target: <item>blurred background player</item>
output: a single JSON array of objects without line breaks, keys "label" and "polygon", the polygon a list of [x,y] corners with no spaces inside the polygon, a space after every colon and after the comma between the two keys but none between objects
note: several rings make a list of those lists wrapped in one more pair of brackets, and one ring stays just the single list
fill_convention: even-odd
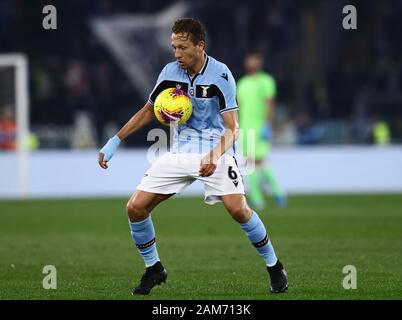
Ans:
[{"label": "blurred background player", "polygon": [[[286,197],[276,178],[272,168],[266,161],[271,149],[272,127],[274,116],[276,89],[276,84],[274,78],[270,75],[262,70],[263,66],[263,59],[261,55],[257,53],[250,53],[246,55],[244,63],[246,74],[238,82],[237,94],[239,105],[240,127],[243,132],[241,143],[244,157],[250,162],[255,162],[255,169],[248,177],[249,196],[251,204],[255,209],[261,209],[265,207],[264,193],[262,187],[262,182],[267,182],[275,199],[277,206],[282,207],[286,206]],[[255,130],[254,150],[249,150],[251,141],[248,141],[247,130]]]},{"label": "blurred background player", "polygon": [[0,150],[14,150],[16,147],[16,124],[13,111],[13,106],[9,105],[6,105],[0,109]]},{"label": "blurred background player", "polygon": [[381,116],[377,115],[373,117],[373,122],[371,131],[372,139],[372,143],[378,146],[382,146],[389,145],[391,142],[391,132],[390,128],[388,124]]}]

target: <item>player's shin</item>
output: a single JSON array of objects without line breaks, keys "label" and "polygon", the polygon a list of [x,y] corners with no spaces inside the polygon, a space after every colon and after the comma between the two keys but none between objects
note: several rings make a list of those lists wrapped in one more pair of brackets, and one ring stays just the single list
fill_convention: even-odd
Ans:
[{"label": "player's shin", "polygon": [[245,232],[247,236],[251,242],[265,261],[267,266],[271,267],[275,265],[278,259],[277,258],[273,247],[268,237],[265,227],[263,223],[256,212],[253,212],[248,222],[240,225]]},{"label": "player's shin", "polygon": [[252,206],[253,209],[260,209],[264,208],[265,204],[264,198],[260,186],[260,174],[259,170],[255,169],[253,173],[249,175],[248,179],[250,192],[249,191],[249,196]]},{"label": "player's shin", "polygon": [[149,217],[141,221],[137,222],[129,222],[131,233],[132,238],[139,252],[143,258],[145,263],[146,267],[150,267],[160,260],[159,258],[156,246],[155,237],[155,233],[154,228],[151,217],[150,215]]},{"label": "player's shin", "polygon": [[269,184],[272,191],[272,194],[275,196],[279,196],[283,195],[283,192],[280,187],[277,179],[272,169],[269,165],[265,165],[265,166],[261,171],[263,172],[261,172],[263,176]]}]

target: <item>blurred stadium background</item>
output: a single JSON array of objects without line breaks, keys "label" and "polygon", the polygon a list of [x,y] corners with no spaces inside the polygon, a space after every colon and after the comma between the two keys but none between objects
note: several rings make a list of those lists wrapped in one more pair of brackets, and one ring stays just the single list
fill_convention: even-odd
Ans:
[{"label": "blurred stadium background", "polygon": [[[228,65],[236,79],[243,75],[243,58],[251,49],[261,52],[265,59],[265,69],[275,77],[278,86],[277,109],[274,125],[273,153],[270,160],[290,198],[289,208],[280,211],[271,204],[267,218],[279,247],[294,274],[296,298],[401,298],[402,206],[402,41],[402,0],[377,0],[345,1],[341,0],[191,1],[106,0],[46,1],[0,0],[0,222],[2,285],[0,298],[124,298],[132,264],[141,272],[141,262],[133,253],[124,216],[124,203],[149,165],[146,160],[147,149],[153,142],[146,139],[151,127],[160,127],[156,122],[125,141],[106,172],[97,167],[97,150],[144,104],[162,66],[172,59],[169,40],[171,23],[180,16],[197,16],[207,28],[207,53]],[[204,276],[204,284],[186,282],[189,290],[194,285],[200,285],[199,294],[187,295],[186,287],[176,282],[177,296],[162,288],[160,298],[265,298],[263,286],[255,297],[251,293],[254,283],[249,283],[236,294],[236,283],[220,288],[217,279],[231,280],[225,263],[216,251],[216,277]],[[160,216],[161,252],[170,247],[190,253],[192,249],[183,245],[191,236],[175,229],[175,219],[193,219],[177,212],[185,204],[194,208],[193,215],[207,211],[199,197],[173,200],[162,208],[171,213],[171,218]],[[70,289],[52,295],[40,288],[40,266],[53,263],[62,267],[72,280],[75,276],[74,265],[83,270],[82,276],[69,283]],[[345,296],[340,283],[342,265],[353,264],[355,258],[366,274],[362,295]],[[202,217],[197,225],[183,222],[204,245],[233,240],[227,235],[221,235]],[[122,257],[124,267],[117,271],[109,261],[94,270],[95,255],[109,249],[116,252],[116,260]],[[357,30],[344,30],[342,8],[350,3],[357,7]],[[57,30],[44,30],[42,8],[50,3],[57,8]],[[303,279],[311,258],[324,270],[333,271]],[[183,257],[194,269],[194,274],[202,273],[205,261]],[[207,214],[209,221],[226,225],[229,236],[234,228],[229,221]],[[191,196],[202,194],[202,185],[193,184],[183,195]],[[167,255],[175,273],[182,274],[173,254]],[[300,256],[300,242],[313,251],[306,256]],[[17,198],[58,198],[54,200],[16,201]],[[253,272],[249,265],[242,263],[246,275]],[[91,251],[90,257],[80,252],[84,246]],[[334,250],[338,254],[328,258],[328,250]],[[372,261],[383,261],[388,267],[379,266]],[[96,197],[97,200],[64,199]],[[382,237],[381,241],[369,249],[373,241]],[[58,250],[52,250],[49,241],[57,245]],[[258,259],[252,253],[244,259]],[[341,255],[342,250],[347,251],[347,258]],[[105,233],[104,240],[96,232]],[[373,280],[379,275],[382,281]]]}]

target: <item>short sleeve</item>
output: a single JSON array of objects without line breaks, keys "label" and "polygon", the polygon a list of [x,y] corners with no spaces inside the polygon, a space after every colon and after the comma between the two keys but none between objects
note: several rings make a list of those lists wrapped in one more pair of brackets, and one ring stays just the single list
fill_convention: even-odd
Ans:
[{"label": "short sleeve", "polygon": [[272,76],[268,75],[264,78],[264,96],[268,99],[272,99],[276,97],[277,90],[276,88],[276,84],[275,80]]},{"label": "short sleeve", "polygon": [[236,83],[234,79],[232,74],[227,67],[225,71],[220,75],[219,79],[216,84],[215,89],[215,93],[219,100],[219,109],[220,113],[231,111],[238,110],[238,107],[236,99]]},{"label": "short sleeve", "polygon": [[240,102],[241,105],[242,103],[243,98],[246,96],[246,91],[247,91],[245,87],[244,78],[241,78],[237,83],[237,97]]},{"label": "short sleeve", "polygon": [[167,66],[165,66],[162,70],[159,75],[156,83],[154,87],[154,88],[149,96],[148,103],[152,105],[153,105],[156,99],[156,98],[163,89],[163,84],[166,79],[166,70]]}]

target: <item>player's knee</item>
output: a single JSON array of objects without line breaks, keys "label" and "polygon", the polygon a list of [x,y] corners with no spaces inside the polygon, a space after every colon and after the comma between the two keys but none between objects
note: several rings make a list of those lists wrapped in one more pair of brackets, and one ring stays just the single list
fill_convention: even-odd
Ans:
[{"label": "player's knee", "polygon": [[138,201],[132,200],[130,199],[127,204],[126,210],[129,218],[131,222],[135,222],[143,220],[147,218],[149,214],[149,213],[145,206],[141,205]]},{"label": "player's knee", "polygon": [[239,223],[246,223],[249,219],[251,215],[250,209],[246,206],[242,206],[233,205],[226,207],[233,218],[235,220]]},{"label": "player's knee", "polygon": [[255,160],[255,164],[258,168],[259,167],[263,166],[264,162],[264,160]]}]

